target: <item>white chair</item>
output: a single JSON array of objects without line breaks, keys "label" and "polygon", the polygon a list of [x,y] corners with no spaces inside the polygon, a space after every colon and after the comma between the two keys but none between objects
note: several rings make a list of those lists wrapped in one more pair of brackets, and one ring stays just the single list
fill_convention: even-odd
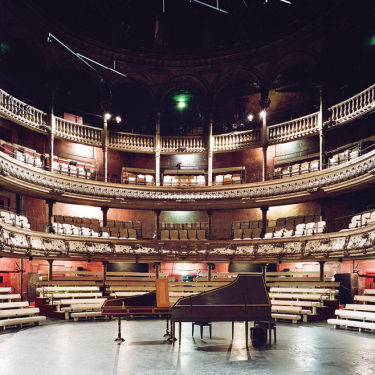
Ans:
[{"label": "white chair", "polygon": [[361,222],[361,215],[356,215],[351,218],[351,221],[348,226],[349,229],[353,229],[359,227]]},{"label": "white chair", "polygon": [[222,184],[223,186],[223,175],[218,175],[216,176],[215,177],[215,185],[221,186]]},{"label": "white chair", "polygon": [[172,184],[172,176],[165,175],[163,179],[163,186],[171,186]]},{"label": "white chair", "polygon": [[315,231],[315,224],[317,223],[311,222],[309,223],[307,223],[305,229],[305,235],[314,235]]},{"label": "white chair", "polygon": [[306,224],[298,224],[295,231],[294,236],[303,236],[305,232],[305,230]]},{"label": "white chair", "polygon": [[316,223],[316,230],[315,234],[318,234],[325,233],[326,229],[326,222],[324,221],[320,221]]},{"label": "white chair", "polygon": [[200,176],[195,176],[197,177],[196,180],[197,181],[196,184],[200,186],[204,186],[205,184],[205,176],[203,175],[198,175]]},{"label": "white chair", "polygon": [[152,186],[154,182],[154,177],[151,175],[147,175],[145,176],[146,180],[146,185],[148,186]]}]

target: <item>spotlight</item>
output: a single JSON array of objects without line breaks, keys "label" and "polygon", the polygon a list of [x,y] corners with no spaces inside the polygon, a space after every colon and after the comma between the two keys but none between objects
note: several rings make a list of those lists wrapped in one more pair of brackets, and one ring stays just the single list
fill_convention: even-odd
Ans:
[{"label": "spotlight", "polygon": [[33,259],[33,257],[31,256],[29,256],[29,261],[32,261]]},{"label": "spotlight", "polygon": [[267,111],[263,110],[260,112],[260,116],[262,119],[266,117],[266,112]]},{"label": "spotlight", "polygon": [[186,107],[186,102],[182,101],[179,101],[178,104],[178,108],[180,108],[181,109]]},{"label": "spotlight", "polygon": [[250,121],[250,123],[253,119],[253,115],[251,114],[249,115],[248,116],[248,121]]},{"label": "spotlight", "polygon": [[87,261],[88,261],[89,264],[91,261],[90,257]]},{"label": "spotlight", "polygon": [[337,260],[341,263],[343,260],[344,259],[340,258]]},{"label": "spotlight", "polygon": [[111,114],[107,113],[105,115],[105,119],[109,120],[111,118]]},{"label": "spotlight", "polygon": [[116,116],[116,118],[115,119],[117,123],[120,123],[122,120],[120,116]]}]

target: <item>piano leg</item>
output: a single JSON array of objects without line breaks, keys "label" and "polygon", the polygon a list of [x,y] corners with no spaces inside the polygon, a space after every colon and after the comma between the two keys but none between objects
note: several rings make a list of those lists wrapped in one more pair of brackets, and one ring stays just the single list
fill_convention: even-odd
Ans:
[{"label": "piano leg", "polygon": [[270,319],[268,323],[269,338],[269,345],[271,345],[271,330],[272,324]]},{"label": "piano leg", "polygon": [[179,345],[181,345],[181,341],[182,329],[182,324],[183,323],[179,322]]},{"label": "piano leg", "polygon": [[126,340],[122,338],[121,335],[121,318],[119,315],[118,320],[118,337],[113,341],[123,342]]},{"label": "piano leg", "polygon": [[163,337],[170,336],[171,336],[171,332],[169,328],[169,318],[167,318],[166,321],[166,332],[163,336]]}]

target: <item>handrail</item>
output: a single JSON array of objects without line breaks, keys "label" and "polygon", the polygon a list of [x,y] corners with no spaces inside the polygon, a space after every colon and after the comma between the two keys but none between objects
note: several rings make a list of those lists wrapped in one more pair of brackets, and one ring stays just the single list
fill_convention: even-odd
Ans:
[{"label": "handrail", "polygon": [[151,135],[147,135],[128,133],[121,132],[109,131],[108,140],[108,148],[120,149],[125,151],[129,151],[144,152],[151,153],[155,151],[155,136]]},{"label": "handrail", "polygon": [[161,153],[188,153],[207,152],[207,137],[199,135],[197,136],[161,136]]},{"label": "handrail", "polygon": [[363,295],[363,290],[366,289],[367,286],[372,286],[372,283],[370,283],[366,284],[363,288],[361,288],[358,292],[359,295]]},{"label": "handrail", "polygon": [[229,133],[225,134],[213,135],[213,151],[215,152],[234,151],[252,147],[259,146],[261,141],[261,129],[255,129],[253,130],[248,130],[246,131]]},{"label": "handrail", "polygon": [[72,122],[59,117],[55,117],[55,135],[56,137],[81,143],[91,145],[102,146],[102,129]]},{"label": "handrail", "polygon": [[331,116],[328,122],[328,127],[334,127],[347,121],[349,121],[372,110],[375,106],[375,84],[356,95],[337,104],[327,109],[331,112]]},{"label": "handrail", "polygon": [[267,127],[268,133],[268,140],[269,144],[285,142],[316,134],[318,134],[319,129],[318,126],[318,119],[319,111],[311,114],[295,119],[279,124]]}]

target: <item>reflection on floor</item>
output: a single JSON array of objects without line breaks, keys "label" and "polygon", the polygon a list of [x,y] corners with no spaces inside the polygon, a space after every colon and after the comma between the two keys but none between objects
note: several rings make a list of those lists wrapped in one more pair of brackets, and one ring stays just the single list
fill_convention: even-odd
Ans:
[{"label": "reflection on floor", "polygon": [[48,319],[46,323],[38,327],[30,326],[20,330],[9,330],[0,333],[0,375],[35,374],[101,375],[112,374],[269,374],[375,374],[375,334],[370,332],[360,333],[356,330],[336,330],[324,323],[306,323],[300,326],[286,323],[277,325],[277,344],[268,347],[258,342],[251,343],[247,351],[245,347],[244,324],[235,322],[234,340],[231,340],[231,323],[212,323],[212,340],[205,329],[202,340],[198,331],[191,338],[191,323],[182,323],[182,342],[173,346],[162,337],[165,332],[165,320],[152,319],[122,321],[122,336],[126,341],[120,345],[113,340],[117,337],[117,320],[67,322],[59,320]]}]

